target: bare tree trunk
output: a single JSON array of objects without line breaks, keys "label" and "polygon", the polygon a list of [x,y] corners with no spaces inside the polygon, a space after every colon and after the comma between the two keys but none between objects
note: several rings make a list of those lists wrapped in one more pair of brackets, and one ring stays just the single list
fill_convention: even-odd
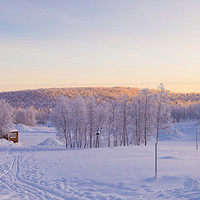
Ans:
[{"label": "bare tree trunk", "polygon": [[124,102],[123,115],[124,120],[123,121],[123,144],[125,147],[126,143],[126,123],[127,125],[126,119],[127,121],[126,116],[126,102]]},{"label": "bare tree trunk", "polygon": [[64,133],[65,143],[66,148],[68,148],[68,144],[67,137],[66,129],[64,129]]},{"label": "bare tree trunk", "polygon": [[148,100],[147,94],[145,94],[145,109],[144,118],[145,122],[144,127],[144,132],[145,146],[147,145],[147,114]]},{"label": "bare tree trunk", "polygon": [[138,121],[136,116],[135,127],[135,131],[136,139],[136,143],[138,146]]},{"label": "bare tree trunk", "polygon": [[90,137],[90,148],[92,148],[92,142],[93,136],[92,138],[93,134],[93,112],[92,107],[91,105],[91,110],[90,123],[90,135],[89,133]]},{"label": "bare tree trunk", "polygon": [[70,133],[68,134],[69,136],[70,148],[73,148],[72,140],[71,135]]},{"label": "bare tree trunk", "polygon": [[85,125],[84,136],[84,148],[88,147],[87,146],[87,127]]},{"label": "bare tree trunk", "polygon": [[67,137],[65,137],[65,144],[66,148],[68,148]]},{"label": "bare tree trunk", "polygon": [[127,146],[129,146],[129,143],[127,129],[126,131],[126,138]]},{"label": "bare tree trunk", "polygon": [[145,124],[144,134],[145,142],[145,147],[147,144],[147,129]]},{"label": "bare tree trunk", "polygon": [[[108,147],[110,147],[110,143],[112,142],[110,141],[110,129],[112,129],[110,128],[111,125],[110,125],[110,123],[109,123],[109,133],[108,133]],[[115,138],[113,137],[113,138]],[[115,139],[114,140],[115,140]]]}]

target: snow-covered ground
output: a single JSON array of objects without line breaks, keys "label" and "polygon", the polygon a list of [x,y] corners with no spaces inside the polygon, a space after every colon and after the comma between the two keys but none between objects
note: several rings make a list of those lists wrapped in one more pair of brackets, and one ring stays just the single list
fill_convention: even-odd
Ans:
[{"label": "snow-covered ground", "polygon": [[200,199],[200,150],[195,150],[195,123],[187,123],[175,124],[173,135],[161,135],[158,150],[158,179],[154,179],[154,143],[152,142],[146,146],[135,146],[111,148],[87,149],[65,149],[64,145],[56,140],[55,131],[53,128],[43,127],[27,127],[20,125],[17,127],[20,131],[20,143],[14,144],[0,139],[0,199],[17,200],[33,199],[34,200],[50,199],[54,200],[58,199],[81,200],[90,199],[99,200],[111,200],[128,199],[132,200],[143,199]]}]

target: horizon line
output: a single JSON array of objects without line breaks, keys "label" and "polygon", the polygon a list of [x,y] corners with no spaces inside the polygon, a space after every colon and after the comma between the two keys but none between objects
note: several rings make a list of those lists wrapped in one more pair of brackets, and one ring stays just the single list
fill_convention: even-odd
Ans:
[{"label": "horizon line", "polygon": [[[25,91],[34,90],[51,89],[61,89],[78,88],[133,88],[141,90],[144,89],[156,90],[156,88],[147,87],[127,86],[120,85],[116,85],[114,86],[62,86],[46,87],[30,88],[19,89],[11,90],[4,90],[0,91],[0,93],[2,93],[16,92]],[[195,93],[196,94],[200,94],[200,92],[196,92],[192,91],[190,92],[176,91],[176,92],[169,89],[168,89],[164,88],[171,93],[182,94],[191,94]],[[183,83],[186,84],[196,84],[194,83]],[[177,83],[175,84],[179,85],[182,83]],[[173,84],[171,83],[166,83],[169,84]],[[159,85],[158,83],[157,86]],[[145,84],[144,82],[143,84]],[[151,84],[153,84],[152,82]],[[165,84],[164,85],[165,87]]]}]

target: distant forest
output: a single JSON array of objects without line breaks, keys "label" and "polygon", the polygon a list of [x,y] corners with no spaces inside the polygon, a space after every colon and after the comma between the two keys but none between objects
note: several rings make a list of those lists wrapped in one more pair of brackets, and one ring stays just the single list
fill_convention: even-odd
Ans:
[{"label": "distant forest", "polygon": [[[139,88],[125,87],[81,87],[73,88],[58,88],[44,89],[28,90],[18,91],[4,92],[0,92],[0,99],[4,99],[11,105],[15,108],[27,108],[32,107],[38,110],[49,110],[55,107],[57,99],[62,96],[66,96],[70,99],[74,99],[78,93],[83,97],[87,97],[93,95],[98,101],[105,102],[111,100],[115,98],[119,99],[126,94],[131,97],[134,97],[135,93],[136,95],[140,89]],[[184,106],[183,105],[197,104],[200,103],[200,93],[190,93],[186,94],[180,93],[174,93],[170,92],[170,103],[172,104]],[[151,90],[155,92],[157,90]]]}]

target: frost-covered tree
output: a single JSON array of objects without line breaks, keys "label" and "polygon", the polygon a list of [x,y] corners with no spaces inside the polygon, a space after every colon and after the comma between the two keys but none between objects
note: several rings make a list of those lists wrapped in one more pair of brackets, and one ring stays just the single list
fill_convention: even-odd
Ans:
[{"label": "frost-covered tree", "polygon": [[109,102],[107,106],[108,106],[108,122],[107,131],[108,143],[108,147],[112,146],[111,145],[111,136],[112,138],[114,147],[116,147],[118,144],[118,130],[119,132],[118,127],[119,125],[118,120],[119,122],[118,112],[118,103],[116,99],[112,100],[114,101]]},{"label": "frost-covered tree", "polygon": [[[95,142],[95,147],[99,147],[100,139],[100,138],[104,138],[105,139],[106,135],[109,135],[108,130],[108,117],[109,119],[108,110],[108,104],[104,103],[98,105],[96,110],[97,126],[97,130],[100,134],[101,135],[96,135],[94,142]],[[105,140],[103,141],[105,142]],[[109,144],[109,141],[108,142]]]},{"label": "frost-covered tree", "polygon": [[121,99],[119,103],[119,119],[120,119],[118,123],[120,123],[120,130],[121,128],[120,133],[121,133],[120,136],[120,145],[129,145],[128,131],[129,119],[128,112],[129,108],[128,101],[128,96],[126,95],[124,95]]},{"label": "frost-covered tree", "polygon": [[68,140],[70,143],[70,147],[72,147],[71,138],[70,130],[71,122],[71,116],[69,103],[69,99],[66,97],[60,97],[58,100],[56,105],[54,109],[53,110],[52,118],[51,119],[53,124],[54,124],[57,131],[57,135],[58,137],[63,139],[64,138],[66,146],[67,149],[68,147]]},{"label": "frost-covered tree", "polygon": [[35,126],[37,121],[36,120],[36,110],[32,107],[31,107],[27,109],[23,109],[19,108],[14,111],[14,123],[19,124],[17,123],[22,123],[22,124],[31,126]]},{"label": "frost-covered tree", "polygon": [[70,101],[71,116],[72,126],[73,142],[73,147],[81,148],[84,142],[84,147],[86,146],[87,142],[86,132],[87,118],[87,113],[85,100],[79,95],[77,95],[75,99]]},{"label": "frost-covered tree", "polygon": [[94,143],[93,142],[93,137],[96,132],[97,128],[98,130],[97,123],[97,104],[96,100],[93,95],[87,98],[87,121],[89,136],[89,147],[92,148]]},{"label": "frost-covered tree", "polygon": [[133,143],[137,145],[139,145],[143,142],[146,146],[148,138],[152,136],[154,132],[155,118],[155,101],[154,94],[150,91],[148,89],[144,89],[139,91],[138,91],[137,95],[134,96],[130,104],[130,109],[128,114],[130,115],[131,119],[131,144]]},{"label": "frost-covered tree", "polygon": [[43,124],[44,125],[48,122],[49,118],[49,113],[45,110],[40,110],[40,108],[37,112],[36,116],[37,124]]},{"label": "frost-covered tree", "polygon": [[134,140],[134,144],[139,145],[141,144],[143,137],[143,118],[144,120],[143,111],[143,107],[142,94],[140,90],[134,97],[131,103],[130,108],[129,115],[131,116],[132,128],[132,133],[131,142],[132,144]]},{"label": "frost-covered tree", "polygon": [[11,129],[13,125],[12,120],[13,120],[12,116],[13,114],[13,110],[11,106],[3,99],[1,99],[0,102],[0,136],[3,137],[3,136],[8,134],[9,130]]},{"label": "frost-covered tree", "polygon": [[142,92],[141,97],[142,95],[142,101],[143,107],[142,105],[143,112],[142,110],[143,116],[142,123],[143,129],[142,127],[144,134],[144,139],[145,147],[147,144],[147,139],[153,135],[154,130],[155,118],[153,117],[155,113],[155,95],[148,89],[143,89]]},{"label": "frost-covered tree", "polygon": [[29,107],[31,108],[26,109],[26,125],[33,126],[35,126],[37,121],[36,120],[36,111],[33,107]]},{"label": "frost-covered tree", "polygon": [[14,112],[14,123],[17,124],[21,123],[25,125],[26,125],[26,110],[21,108],[17,108],[19,109],[15,109]]},{"label": "frost-covered tree", "polygon": [[156,108],[155,115],[156,123],[155,121],[156,136],[156,140],[158,143],[158,137],[160,133],[161,130],[168,130],[170,129],[172,125],[172,121],[171,116],[169,105],[169,94],[165,89],[163,84],[160,84],[157,91],[156,95],[155,110]]}]

